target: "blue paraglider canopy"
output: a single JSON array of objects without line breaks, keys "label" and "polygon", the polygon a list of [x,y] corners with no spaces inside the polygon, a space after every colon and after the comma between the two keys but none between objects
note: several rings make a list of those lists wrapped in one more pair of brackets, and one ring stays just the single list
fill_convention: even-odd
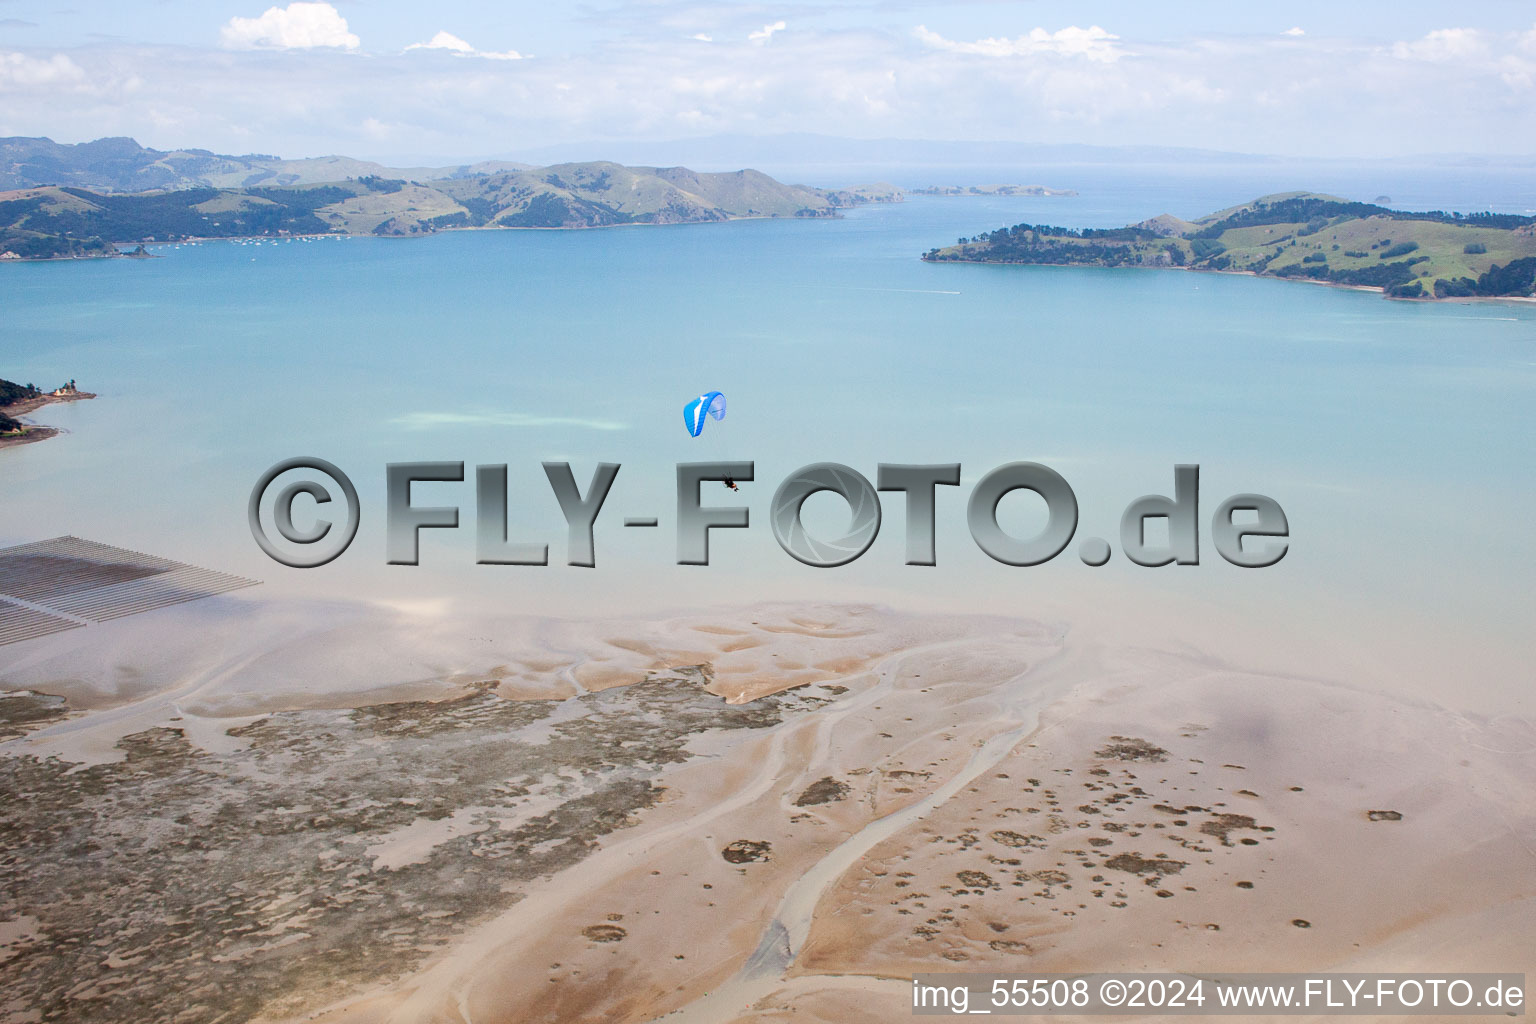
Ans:
[{"label": "blue paraglider canopy", "polygon": [[722,420],[726,413],[726,398],[720,391],[710,391],[689,402],[683,410],[685,424],[691,436],[699,437],[703,431],[706,420],[710,416],[717,420]]}]

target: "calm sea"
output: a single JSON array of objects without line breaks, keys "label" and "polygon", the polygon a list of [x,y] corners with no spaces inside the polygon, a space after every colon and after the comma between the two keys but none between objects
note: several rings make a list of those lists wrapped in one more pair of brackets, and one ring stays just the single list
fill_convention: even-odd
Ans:
[{"label": "calm sea", "polygon": [[[1536,305],[1512,303],[1406,304],[1363,293],[1231,276],[1151,271],[923,265],[920,251],[1006,224],[1118,225],[1166,210],[1189,218],[1282,187],[1306,187],[1406,206],[1525,211],[1536,206],[1532,182],[1508,171],[1241,170],[1059,168],[903,175],[900,182],[1025,179],[1081,190],[1079,197],[923,199],[850,211],[845,218],[563,232],[450,233],[419,240],[324,240],[161,247],[158,260],[0,266],[0,376],[50,385],[71,377],[102,398],[42,412],[68,435],[0,454],[0,544],[68,533],[257,577],[261,596],[440,602],[568,615],[784,598],[852,599],[1019,614],[1108,608],[1128,621],[1170,606],[1232,622],[1300,651],[1351,646],[1389,674],[1406,665],[1450,688],[1485,687],[1518,710],[1530,678],[1536,441]],[[1279,500],[1293,525],[1291,553],[1270,570],[1236,570],[1205,544],[1200,567],[1083,566],[1073,546],[1046,567],[1011,569],[982,556],[964,530],[965,497],[981,473],[1009,460],[1045,461],[1073,484],[1082,510],[1078,536],[1116,538],[1121,509],[1139,494],[1171,492],[1174,463],[1201,464],[1203,519],[1229,494],[1254,490]],[[775,545],[765,515],[773,489],[790,470],[813,461],[845,462],[873,479],[878,462],[962,462],[963,487],[939,491],[938,568],[902,566],[903,509],[891,495],[880,541],[854,565],[819,571],[796,564]],[[547,569],[473,565],[473,483],[418,485],[417,504],[459,504],[464,528],[424,533],[420,568],[383,564],[384,463],[420,459],[510,464],[512,532],[551,544]],[[363,499],[363,527],[350,552],[321,570],[287,570],[259,553],[246,526],[246,496],[263,469],[291,455],[321,455],[353,475]],[[752,506],[753,528],[714,533],[710,569],[675,567],[672,464],[683,459],[755,459],[758,478],[739,497],[709,485],[706,499]],[[583,487],[597,460],[624,464],[597,529],[597,569],[565,567],[564,523],[538,464],[570,459]],[[695,441],[682,430],[683,402],[709,388],[728,394],[729,416]],[[1023,493],[1004,500],[1004,524],[1024,532],[1043,518]],[[822,494],[806,506],[812,526],[839,526],[836,500]],[[659,515],[661,530],[624,529],[624,515]]]}]

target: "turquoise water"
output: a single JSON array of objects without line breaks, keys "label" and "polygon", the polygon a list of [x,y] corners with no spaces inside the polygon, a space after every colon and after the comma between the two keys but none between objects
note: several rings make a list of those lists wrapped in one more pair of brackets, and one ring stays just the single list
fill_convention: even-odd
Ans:
[{"label": "turquoise water", "polygon": [[[0,267],[0,376],[49,384],[74,376],[101,400],[47,409],[37,418],[71,433],[0,454],[0,544],[68,533],[262,578],[262,594],[455,603],[566,614],[790,597],[848,598],[1026,614],[1053,601],[1096,607],[1116,595],[1216,609],[1309,646],[1355,640],[1410,663],[1423,651],[1523,689],[1536,547],[1527,521],[1536,493],[1536,305],[1511,303],[1410,305],[1364,293],[1241,277],[1154,271],[923,265],[917,253],[1011,222],[1123,223],[1162,208],[1189,216],[1228,203],[1241,183],[1147,186],[1127,180],[1076,199],[920,199],[827,221],[769,221],[579,232],[455,232],[424,239],[216,243],[160,249],[162,259]],[[1294,532],[1289,556],[1271,570],[1236,570],[1204,543],[1201,567],[1083,566],[1073,545],[1046,567],[1011,569],[982,556],[964,530],[965,496],[985,470],[1018,459],[1042,460],[1069,479],[1082,509],[1078,537],[1116,538],[1120,510],[1139,494],[1170,492],[1175,462],[1202,465],[1202,519],[1229,493],[1260,491],[1285,507]],[[765,515],[774,486],[796,466],[841,461],[874,478],[877,462],[962,462],[963,487],[939,490],[938,568],[902,566],[904,515],[897,495],[888,496],[882,536],[860,561],[833,571],[804,568],[777,549]],[[417,504],[459,504],[462,529],[424,533],[420,568],[383,564],[383,464],[418,459],[509,463],[513,533],[551,543],[550,568],[475,567],[473,483],[418,485]],[[246,495],[264,468],[291,455],[321,455],[350,473],[362,494],[363,526],[351,550],[322,570],[287,570],[259,553],[245,524]],[[738,497],[708,485],[706,500],[752,507],[753,529],[715,532],[709,570],[674,566],[672,463],[721,457],[757,460],[757,480]],[[570,459],[583,488],[597,460],[624,464],[598,525],[596,570],[565,567],[564,524],[538,463]],[[730,415],[695,442],[681,428],[682,403],[714,387],[730,396]],[[1041,518],[1023,494],[1004,502],[1004,524],[1023,532]],[[840,521],[834,498],[810,501],[807,518],[830,532]],[[1458,205],[1455,182],[1421,189],[1437,205]],[[624,530],[624,515],[659,515],[661,530]]]}]

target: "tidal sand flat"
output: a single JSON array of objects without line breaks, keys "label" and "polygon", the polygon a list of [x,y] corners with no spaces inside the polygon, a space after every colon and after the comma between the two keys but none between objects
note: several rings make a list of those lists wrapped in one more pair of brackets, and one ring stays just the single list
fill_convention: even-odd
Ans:
[{"label": "tidal sand flat", "polygon": [[[901,977],[915,971],[1238,971],[1471,969],[1478,963],[1536,964],[1531,864],[1536,812],[1530,780],[1536,761],[1529,724],[1484,721],[1313,681],[1256,676],[1182,659],[1145,659],[1104,668],[1045,711],[1039,728],[982,778],[926,818],[882,843],[825,895],[784,1004],[825,976]],[[899,1010],[907,993],[891,990],[889,1008]]]},{"label": "tidal sand flat", "polygon": [[[689,621],[527,625],[547,646],[517,639],[520,661],[499,650],[481,672],[426,679],[381,678],[371,697],[354,670],[323,680],[301,670],[308,642],[254,656],[167,628],[151,675],[123,665],[124,634],[57,648],[5,673],[7,742],[0,759],[14,801],[7,804],[4,977],[7,1019],[114,1020],[147,1018],[217,1020],[302,1015],[443,962],[474,964],[466,949],[502,949],[501,915],[523,903],[532,914],[552,892],[572,901],[591,894],[625,857],[597,837],[620,831],[628,850],[698,837],[702,817],[726,816],[720,848],[740,840],[745,862],[761,858],[753,821],[727,816],[826,760],[838,709],[859,709],[876,660],[921,644],[955,643],[976,628],[962,620],[929,623],[862,609],[800,607]],[[609,911],[575,929],[581,942],[628,933]],[[164,613],[184,627],[209,613],[191,608]],[[534,677],[549,677],[542,696],[519,695]],[[329,626],[309,642],[334,642],[341,626]],[[780,728],[816,709],[805,730]],[[781,872],[806,860],[779,853]],[[268,684],[291,671],[287,694]],[[557,941],[564,924],[541,925]]]},{"label": "tidal sand flat", "polygon": [[[292,610],[225,596],[201,604],[239,612],[259,650],[206,648],[170,627],[149,673],[127,671],[138,647],[104,629],[90,644],[48,648],[0,674],[6,849],[0,952],[4,1020],[644,1021],[677,1012],[677,1020],[886,1019],[904,1012],[913,970],[1312,969],[1536,963],[1529,861],[1536,838],[1535,747],[1527,724],[1481,720],[1307,679],[1249,673],[1192,653],[1112,647],[1053,625],[1004,618],[919,616],[859,605],[773,605],[665,618],[405,626],[389,614],[313,616],[309,637],[286,630]],[[309,651],[371,636],[379,656],[316,671]],[[214,614],[191,606],[156,614],[182,627]]]}]

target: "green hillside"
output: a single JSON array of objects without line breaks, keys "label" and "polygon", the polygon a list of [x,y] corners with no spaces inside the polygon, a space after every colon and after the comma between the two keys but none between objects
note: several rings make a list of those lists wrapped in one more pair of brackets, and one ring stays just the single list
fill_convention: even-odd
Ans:
[{"label": "green hillside", "polygon": [[77,188],[48,187],[0,194],[0,257],[45,258],[111,255],[117,253],[116,243],[171,240],[188,237],[321,233],[333,230],[316,212],[371,190],[368,184],[351,182],[342,185],[279,189],[250,189],[234,191],[199,189],[137,194],[103,194]]},{"label": "green hillside", "polygon": [[38,398],[41,394],[39,389],[32,385],[13,382],[0,378],[0,409],[29,399]]},{"label": "green hillside", "polygon": [[[34,387],[0,379],[0,410],[4,410],[11,405],[39,396],[40,392]],[[0,435],[13,435],[23,432],[25,428],[21,422],[0,411],[0,431]]]},{"label": "green hillside", "polygon": [[574,228],[629,224],[671,224],[753,217],[821,217],[863,202],[900,201],[901,191],[889,185],[833,191],[781,183],[759,172],[700,173],[684,168],[627,167],[605,161],[504,171],[421,183],[372,175],[320,184],[222,189],[204,187],[136,193],[100,192],[77,187],[48,186],[0,193],[0,258],[53,258],[113,255],[123,243],[162,242],[201,237],[270,236],[335,233],[410,236],[453,228]]},{"label": "green hillside", "polygon": [[200,149],[161,151],[143,147],[131,138],[106,138],[78,144],[62,144],[40,137],[0,138],[0,191],[49,186],[73,186],[100,192],[132,192],[203,187],[231,188],[325,183],[370,176],[399,178],[423,181],[497,173],[529,166],[505,161],[493,161],[449,167],[390,168],[377,163],[338,155],[292,160],[262,154],[226,155]]},{"label": "green hillside", "polygon": [[1536,286],[1536,218],[1511,215],[1400,211],[1325,195],[1299,192],[1272,195],[1190,222],[1166,215],[1123,228],[1079,230],[1021,223],[927,252],[927,261],[1180,268],[1249,273],[1379,289],[1393,298],[1448,298],[1482,296],[1530,296]]},{"label": "green hillside", "polygon": [[838,208],[866,200],[857,195],[784,184],[752,169],[723,173],[698,173],[685,168],[629,167],[602,161],[507,172],[481,177],[435,182],[431,188],[461,204],[463,216],[443,226],[582,227],[622,224],[666,224],[724,220],[743,217],[797,217],[830,215]]}]

